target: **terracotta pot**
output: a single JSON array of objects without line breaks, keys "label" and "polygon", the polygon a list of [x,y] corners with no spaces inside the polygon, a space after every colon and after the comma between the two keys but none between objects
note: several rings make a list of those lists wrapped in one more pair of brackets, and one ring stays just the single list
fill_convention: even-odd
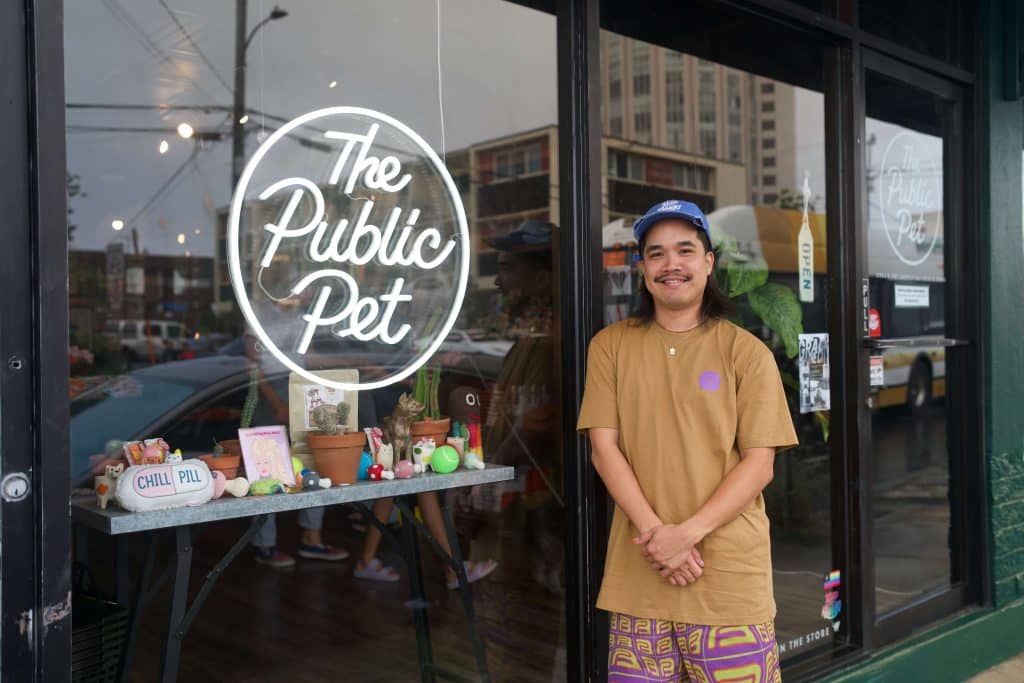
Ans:
[{"label": "terracotta pot", "polygon": [[235,478],[237,475],[241,457],[240,455],[228,455],[225,451],[225,455],[218,457],[212,454],[208,454],[199,456],[200,460],[207,464],[208,468],[212,471],[217,470],[221,471],[225,478],[229,480]]},{"label": "terracotta pot", "polygon": [[357,479],[361,456],[367,442],[365,432],[360,431],[334,435],[311,433],[307,435],[306,441],[313,454],[317,473],[322,477],[329,477],[334,485],[348,483],[354,483]]},{"label": "terracotta pot", "polygon": [[242,457],[242,451],[239,439],[237,439],[230,439],[226,440],[220,441],[218,443],[221,447],[225,456],[235,456]]},{"label": "terracotta pot", "polygon": [[440,446],[445,445],[446,439],[450,430],[451,422],[450,418],[443,418],[441,419],[426,419],[412,423],[411,427],[412,441],[412,445],[423,439],[433,438],[436,446]]}]

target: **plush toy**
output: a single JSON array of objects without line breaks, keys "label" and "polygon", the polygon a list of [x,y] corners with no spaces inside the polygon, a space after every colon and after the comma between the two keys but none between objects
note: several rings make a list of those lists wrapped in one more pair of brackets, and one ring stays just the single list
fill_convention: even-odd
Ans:
[{"label": "plush toy", "polygon": [[424,468],[430,465],[432,455],[437,447],[433,438],[428,438],[419,440],[413,447],[413,459],[416,464]]},{"label": "plush toy", "polygon": [[392,444],[382,444],[379,447],[377,453],[376,462],[381,465],[382,465],[385,470],[393,470],[394,466],[394,449]]},{"label": "plush toy", "polygon": [[374,481],[380,481],[382,478],[382,474],[384,470],[383,466],[380,464],[373,464],[368,469],[368,476],[369,480]]},{"label": "plush toy", "polygon": [[96,476],[94,480],[94,487],[97,497],[97,503],[101,509],[105,510],[110,499],[114,496],[116,488],[116,481],[120,477],[124,470],[124,464],[119,464],[115,466],[108,465],[106,466],[104,475]]},{"label": "plush toy", "polygon": [[182,463],[165,463],[158,465],[140,465],[130,467],[118,478],[115,497],[120,507],[130,511],[146,511],[197,505],[207,502],[213,498],[215,490],[214,480],[206,463],[199,459],[190,459]]},{"label": "plush toy", "polygon": [[279,480],[270,478],[253,481],[250,485],[250,491],[253,496],[269,495],[284,492],[283,483]]},{"label": "plush toy", "polygon": [[433,451],[430,462],[430,467],[434,472],[444,474],[450,473],[456,470],[459,465],[459,456],[457,451],[451,446],[444,445],[437,448]]}]

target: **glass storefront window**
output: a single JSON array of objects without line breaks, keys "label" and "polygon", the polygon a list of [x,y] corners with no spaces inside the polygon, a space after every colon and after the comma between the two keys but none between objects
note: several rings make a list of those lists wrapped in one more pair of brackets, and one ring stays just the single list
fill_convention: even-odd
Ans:
[{"label": "glass storefront window", "polygon": [[[437,368],[437,406],[482,450],[484,462],[515,466],[515,480],[419,499],[419,513],[429,527],[439,504],[449,504],[474,588],[476,627],[485,641],[491,680],[565,679],[564,555],[565,511],[562,483],[559,314],[555,292],[558,201],[555,15],[500,0],[378,3],[344,2],[137,3],[71,2],[65,10],[71,353],[73,486],[91,496],[92,476],[123,456],[120,442],[161,437],[187,459],[230,448],[241,426],[284,425],[305,467],[320,462],[295,440],[319,405],[346,404],[352,431],[384,426],[417,375],[394,380],[416,358],[436,346],[425,367]],[[353,508],[335,507],[311,514],[281,513],[246,552],[222,576],[184,643],[181,679],[296,677],[311,680],[405,680],[420,679],[406,565]],[[435,661],[467,678],[477,676],[462,604],[447,587],[452,578],[424,544],[426,593]],[[194,577],[206,573],[247,526],[233,520],[206,525],[195,545]],[[131,672],[134,680],[152,680],[160,661],[163,614],[145,614]],[[105,544],[94,535],[74,553],[104,576]],[[333,267],[331,295],[299,284]],[[365,385],[357,391],[320,385],[308,376]],[[373,110],[389,118],[361,113],[313,114],[334,106]],[[385,524],[400,524],[399,515],[374,507]],[[437,163],[406,131],[413,131],[437,155]],[[244,181],[235,214],[231,201],[238,180]],[[464,271],[465,293],[460,306],[454,296]],[[249,301],[253,316],[243,317],[238,295]],[[247,11],[237,53],[236,22]],[[453,197],[465,208],[465,233],[462,228]]]},{"label": "glass storefront window", "polygon": [[[944,210],[944,107],[940,98],[908,87],[870,71],[865,83],[869,117],[866,122],[867,157],[868,267],[870,288],[869,337],[883,341],[894,339],[924,340],[947,337],[947,297]],[[948,381],[947,355],[956,352],[937,345],[888,348],[873,354],[872,363],[878,366],[873,384],[872,441],[874,528],[875,603],[878,615],[889,613],[935,590],[949,585],[953,579],[950,489],[951,437],[948,418],[950,392],[962,390]]]},{"label": "glass storefront window", "polygon": [[[603,180],[605,196],[603,242],[605,325],[626,319],[638,301],[639,270],[634,260],[638,249],[632,233],[632,221],[656,203],[673,197],[693,201],[707,213],[718,258],[718,278],[740,311],[735,321],[761,338],[773,350],[782,374],[801,446],[777,456],[775,480],[764,493],[772,532],[774,592],[778,608],[776,627],[781,656],[786,660],[832,644],[832,619],[823,619],[823,580],[833,569],[830,503],[828,321],[829,274],[826,261],[825,148],[824,98],[821,91],[821,58],[808,49],[802,53],[804,74],[818,68],[817,75],[800,84],[773,75],[787,66],[762,59],[760,70],[741,70],[730,64],[710,60],[683,40],[671,45],[644,43],[635,37],[603,30],[601,45],[646,46],[661,71],[653,73],[654,96],[676,104],[653,120],[651,138],[618,140],[606,125],[602,145],[609,172]],[[644,159],[643,174],[626,178],[616,170],[622,157]],[[798,253],[805,241],[814,257],[802,295]],[[782,316],[766,315],[762,295],[770,296]],[[609,23],[632,20],[612,11]],[[705,571],[715,571],[709,560]]]}]

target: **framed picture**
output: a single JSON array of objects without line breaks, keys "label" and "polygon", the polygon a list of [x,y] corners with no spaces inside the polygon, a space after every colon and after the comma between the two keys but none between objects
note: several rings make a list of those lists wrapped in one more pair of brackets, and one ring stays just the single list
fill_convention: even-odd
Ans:
[{"label": "framed picture", "polygon": [[246,474],[250,481],[266,479],[276,479],[289,486],[295,485],[289,442],[286,428],[281,425],[238,429],[238,432]]},{"label": "framed picture", "polygon": [[[312,419],[312,412],[317,406],[327,404],[336,406],[343,403],[349,404],[349,415],[346,430],[356,431],[358,423],[358,393],[351,391],[344,391],[313,383],[295,373],[291,373],[289,379],[289,432],[294,453],[309,469],[316,469],[306,441],[307,434],[317,429]],[[355,384],[359,382],[359,372],[353,369],[320,370],[321,375],[333,381]]]}]

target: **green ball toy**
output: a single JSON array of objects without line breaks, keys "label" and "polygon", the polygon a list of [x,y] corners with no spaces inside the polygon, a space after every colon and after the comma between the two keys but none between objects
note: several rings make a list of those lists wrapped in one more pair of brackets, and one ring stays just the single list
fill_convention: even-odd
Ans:
[{"label": "green ball toy", "polygon": [[445,474],[453,472],[458,468],[460,461],[459,455],[455,448],[446,445],[436,448],[433,452],[431,458],[430,465],[433,470],[438,473]]}]

